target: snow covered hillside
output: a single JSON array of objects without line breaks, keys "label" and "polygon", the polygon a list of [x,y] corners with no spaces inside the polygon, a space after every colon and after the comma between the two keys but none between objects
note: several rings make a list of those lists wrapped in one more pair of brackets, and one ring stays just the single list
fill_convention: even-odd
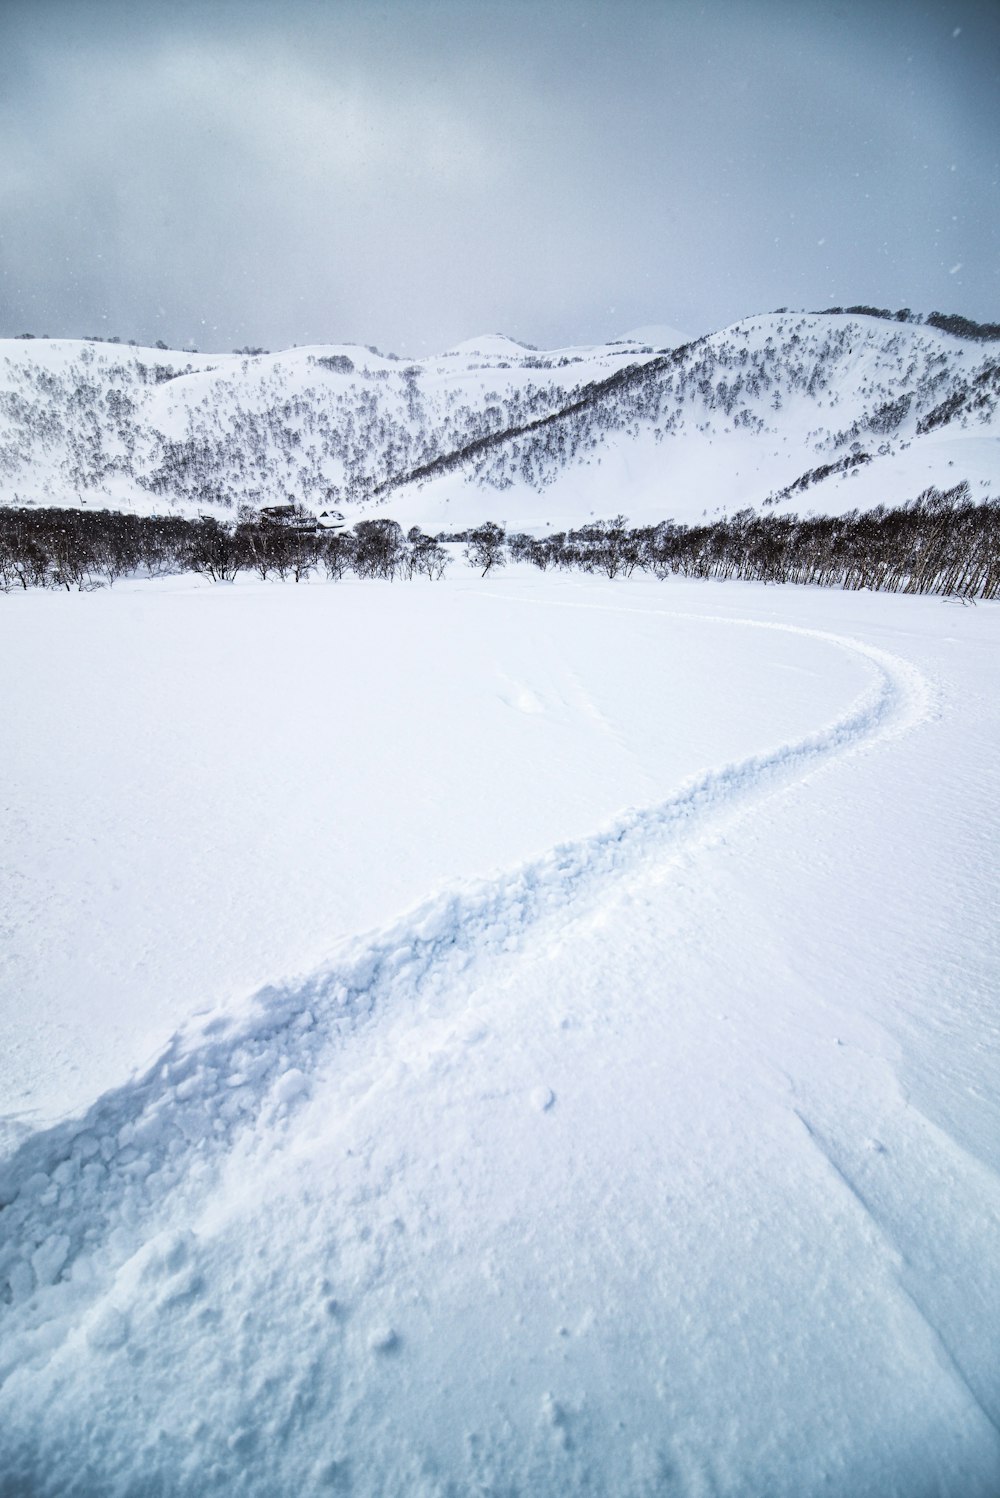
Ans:
[{"label": "snow covered hillside", "polygon": [[609,345],[539,353],[498,335],[470,340],[439,356],[409,363],[356,346],[289,350],[275,355],[194,355],[95,343],[11,339],[0,344],[0,499],[8,503],[62,504],[224,514],[240,506],[300,500],[310,507],[377,507],[405,525],[446,532],[493,519],[541,533],[621,510],[635,522],[690,521],[747,507],[830,513],[909,501],[931,485],[946,490],[966,481],[973,501],[997,493],[1000,423],[1000,343],[956,319],[956,328],[852,312],[762,315],[677,347],[674,330],[652,327],[656,344],[630,337]]},{"label": "snow covered hillside", "polygon": [[541,354],[498,335],[469,340],[438,357],[411,364],[357,345],[303,348],[272,355],[202,355],[66,340],[0,340],[0,496],[7,502],[85,503],[152,511],[177,506],[186,513],[297,499],[313,507],[369,500],[400,476],[489,435],[561,410],[577,386],[604,379],[615,370],[652,357],[652,350],[634,342]]},{"label": "snow covered hillside", "polygon": [[439,584],[129,581],[97,594],[15,593],[3,601],[0,836],[0,1090],[0,1496],[143,1493],[451,1495],[464,1493],[991,1498],[1000,1488],[1000,1089],[997,1082],[1000,607],[839,590],[543,574],[514,567],[483,582],[463,570]]}]

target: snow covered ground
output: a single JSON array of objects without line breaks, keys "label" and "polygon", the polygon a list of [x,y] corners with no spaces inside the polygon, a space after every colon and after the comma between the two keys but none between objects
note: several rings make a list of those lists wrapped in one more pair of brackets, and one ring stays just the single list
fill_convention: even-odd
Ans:
[{"label": "snow covered ground", "polygon": [[494,579],[458,572],[444,584],[133,584],[100,594],[3,598],[1,1098],[6,1120],[0,1198],[0,1494],[581,1493],[994,1495],[1000,1488],[1000,1203],[997,1057],[1000,609],[932,600],[743,585],[552,578],[513,569]]}]

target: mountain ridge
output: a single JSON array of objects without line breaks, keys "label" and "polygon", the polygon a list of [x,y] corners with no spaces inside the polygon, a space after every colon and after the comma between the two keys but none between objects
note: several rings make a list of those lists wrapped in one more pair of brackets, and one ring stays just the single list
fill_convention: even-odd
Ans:
[{"label": "mountain ridge", "polygon": [[634,340],[538,351],[499,334],[479,335],[437,355],[409,362],[365,346],[341,344],[219,355],[82,340],[0,339],[0,503],[120,508],[141,513],[217,514],[295,499],[316,510],[333,506],[359,517],[374,510],[432,529],[449,529],[495,518],[536,531],[622,510],[641,520],[692,520],[745,508],[791,508],[808,491],[811,505],[832,512],[913,498],[931,483],[947,488],[964,479],[977,499],[997,488],[1000,382],[999,328],[937,313],[924,320],[868,308],[757,315],[665,351]]}]

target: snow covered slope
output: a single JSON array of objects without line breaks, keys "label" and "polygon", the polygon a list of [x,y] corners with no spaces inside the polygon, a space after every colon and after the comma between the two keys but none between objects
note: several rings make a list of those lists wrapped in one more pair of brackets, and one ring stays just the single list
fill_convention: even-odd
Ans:
[{"label": "snow covered slope", "polygon": [[196,356],[89,343],[7,341],[0,345],[0,500],[213,512],[298,498],[311,507],[376,507],[405,524],[450,532],[492,517],[518,529],[558,529],[621,510],[637,523],[672,518],[687,522],[748,506],[828,513],[913,499],[925,489],[968,483],[973,500],[995,493],[1000,479],[1000,343],[957,336],[930,325],[863,314],[782,314],[756,317],[679,347],[627,338],[605,346],[538,353],[497,335],[472,339],[441,355],[409,364],[357,347],[301,349],[260,356]]},{"label": "snow covered slope", "polygon": [[[113,1493],[443,1495],[469,1492],[991,1498],[1000,1488],[1000,1173],[996,1044],[1000,608],[830,590],[542,576],[511,572],[494,582],[458,575],[437,586],[130,583],[100,595],[29,594],[4,600],[4,795],[6,1089],[26,1077],[0,1171],[0,1495]],[[243,1000],[219,976],[241,959],[240,978],[273,962],[265,987]],[[126,1072],[173,1023],[179,1033],[131,1077]],[[51,1124],[58,1086],[69,1079],[70,1115]]]},{"label": "snow covered slope", "polygon": [[622,336],[626,341],[648,346],[658,351],[679,347],[692,341],[691,336],[667,324],[648,324],[630,330]]},{"label": "snow covered slope", "polygon": [[370,499],[379,486],[487,435],[561,410],[575,387],[652,356],[633,344],[538,353],[498,335],[469,340],[437,357],[412,364],[356,346],[327,346],[259,356],[205,356],[67,340],[0,341],[0,499],[8,503],[88,504],[153,511],[176,506],[188,513],[296,499],[314,507]]},{"label": "snow covered slope", "polygon": [[975,500],[997,492],[1000,482],[1000,344],[959,340],[935,328],[865,316],[776,314],[758,317],[626,370],[584,392],[558,417],[477,449],[465,459],[433,465],[414,485],[395,488],[387,500],[397,518],[435,528],[457,514],[506,519],[512,528],[557,529],[620,510],[638,524],[670,517],[687,523],[748,507],[824,514],[908,501],[933,484],[945,490],[966,481]]}]

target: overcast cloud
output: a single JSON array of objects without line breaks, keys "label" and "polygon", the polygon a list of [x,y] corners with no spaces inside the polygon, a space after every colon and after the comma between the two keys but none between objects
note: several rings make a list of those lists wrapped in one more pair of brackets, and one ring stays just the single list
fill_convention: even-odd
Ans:
[{"label": "overcast cloud", "polygon": [[210,348],[349,340],[417,354],[493,329],[545,346],[613,337],[636,325],[667,322],[695,335],[760,310],[857,302],[1000,318],[1000,6],[994,3],[810,3],[539,0],[464,4],[425,0],[167,4],[0,0],[0,333],[107,334]]}]

